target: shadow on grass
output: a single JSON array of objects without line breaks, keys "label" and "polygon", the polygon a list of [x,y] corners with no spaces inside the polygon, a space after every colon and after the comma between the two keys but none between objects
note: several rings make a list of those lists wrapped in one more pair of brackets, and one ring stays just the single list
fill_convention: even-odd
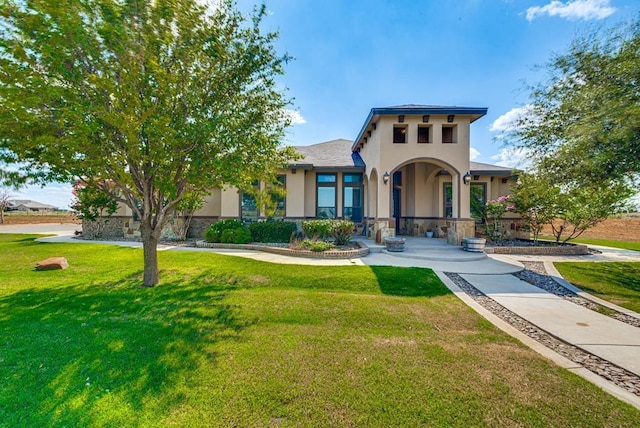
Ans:
[{"label": "shadow on grass", "polygon": [[140,290],[137,274],[119,280],[98,285],[24,290],[0,299],[0,419],[9,426],[34,426],[57,425],[79,426],[102,425],[138,425],[161,420],[173,408],[184,400],[184,391],[203,364],[215,367],[217,344],[236,339],[242,330],[254,322],[242,318],[237,307],[225,303],[229,287],[204,283],[201,276],[164,284],[151,290]]}]

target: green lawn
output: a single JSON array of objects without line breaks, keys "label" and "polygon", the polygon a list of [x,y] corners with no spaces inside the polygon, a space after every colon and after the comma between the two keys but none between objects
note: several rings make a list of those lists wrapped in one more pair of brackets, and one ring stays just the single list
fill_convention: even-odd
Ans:
[{"label": "green lawn", "polygon": [[594,262],[590,263],[580,262],[562,262],[554,264],[565,279],[587,292],[605,300],[640,313],[640,262]]},{"label": "green lawn", "polygon": [[[615,240],[602,239],[590,238],[579,238],[575,239],[571,239],[570,243],[577,243],[597,245],[630,250],[640,251],[640,242],[621,241]],[[542,239],[554,241],[556,239],[552,236],[540,236],[540,239]]]},{"label": "green lawn", "polygon": [[[385,267],[316,267],[277,265],[201,252],[160,252],[161,284],[153,289],[141,289],[141,250],[89,244],[42,244],[25,235],[0,235],[0,426],[304,426],[309,427],[342,426],[637,426],[640,412],[580,378],[552,364],[492,326],[448,292],[429,269]],[[63,271],[35,272],[35,262],[49,256],[66,256],[71,267]]]}]

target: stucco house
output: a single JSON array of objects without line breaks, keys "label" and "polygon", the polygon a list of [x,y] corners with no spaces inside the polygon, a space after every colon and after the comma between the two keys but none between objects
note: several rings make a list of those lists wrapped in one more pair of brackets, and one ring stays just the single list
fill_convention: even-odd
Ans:
[{"label": "stucco house", "polygon": [[[314,218],[348,218],[356,223],[360,233],[380,241],[386,237],[398,235],[423,235],[428,229],[447,237],[451,243],[459,243],[462,238],[475,236],[477,205],[507,194],[515,179],[510,168],[469,161],[471,124],[486,114],[488,108],[418,105],[397,106],[371,109],[354,141],[341,139],[295,148],[303,157],[280,172],[279,178],[286,188],[286,196],[279,201],[275,217],[290,220],[302,220]],[[236,218],[251,221],[263,218],[251,197],[234,188],[213,189],[202,208],[194,213],[189,235],[199,237],[210,224],[221,219]],[[116,216],[122,217],[124,234],[137,233],[129,210],[123,207]]]}]

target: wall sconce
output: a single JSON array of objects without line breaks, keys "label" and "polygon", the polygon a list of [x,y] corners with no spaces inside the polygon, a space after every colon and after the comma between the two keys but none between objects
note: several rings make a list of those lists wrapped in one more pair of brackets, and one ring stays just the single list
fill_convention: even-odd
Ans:
[{"label": "wall sconce", "polygon": [[297,171],[296,168],[292,168],[291,173],[292,174],[296,174]]},{"label": "wall sconce", "polygon": [[372,133],[371,131],[367,131],[369,137],[371,137]]},{"label": "wall sconce", "polygon": [[472,176],[471,176],[470,172],[467,172],[463,177],[463,182],[465,185],[469,185],[471,181]]},{"label": "wall sconce", "polygon": [[448,123],[452,123],[454,121],[455,115],[448,115],[447,117],[447,121]]},{"label": "wall sconce", "polygon": [[429,122],[430,118],[430,115],[423,115],[422,120],[423,123],[425,123]]},{"label": "wall sconce", "polygon": [[375,130],[376,130],[377,124],[376,123],[372,123],[372,129]]},{"label": "wall sconce", "polygon": [[478,181],[480,177],[479,175],[474,175],[473,178],[474,181]]},{"label": "wall sconce", "polygon": [[385,185],[387,185],[390,179],[390,174],[387,172],[385,172],[383,176],[383,181]]},{"label": "wall sconce", "polygon": [[398,121],[399,123],[403,123],[404,122],[405,116],[403,115],[399,115],[398,117]]}]

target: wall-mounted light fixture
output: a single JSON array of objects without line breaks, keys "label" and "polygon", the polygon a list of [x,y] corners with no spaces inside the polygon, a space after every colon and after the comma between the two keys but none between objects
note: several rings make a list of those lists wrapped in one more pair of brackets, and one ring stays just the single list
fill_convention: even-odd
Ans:
[{"label": "wall-mounted light fixture", "polygon": [[480,177],[479,175],[474,175],[473,178],[474,181],[478,181]]},{"label": "wall-mounted light fixture", "polygon": [[292,174],[296,174],[297,171],[296,168],[292,168],[291,173]]},{"label": "wall-mounted light fixture", "polygon": [[447,117],[447,121],[448,123],[452,123],[454,121],[455,115],[448,115]]},{"label": "wall-mounted light fixture", "polygon": [[385,185],[387,185],[390,179],[390,174],[387,172],[385,172],[383,176],[383,181]]},{"label": "wall-mounted light fixture", "polygon": [[377,125],[375,124],[377,123],[372,123],[372,129],[375,130],[376,130]]},{"label": "wall-mounted light fixture", "polygon": [[470,172],[467,172],[463,177],[463,182],[465,185],[469,185],[471,181],[472,176],[471,176]]},{"label": "wall-mounted light fixture", "polygon": [[429,122],[430,118],[430,115],[423,115],[422,120],[423,123],[425,123]]},{"label": "wall-mounted light fixture", "polygon": [[399,123],[403,123],[405,118],[405,116],[403,115],[398,115],[398,121]]}]

